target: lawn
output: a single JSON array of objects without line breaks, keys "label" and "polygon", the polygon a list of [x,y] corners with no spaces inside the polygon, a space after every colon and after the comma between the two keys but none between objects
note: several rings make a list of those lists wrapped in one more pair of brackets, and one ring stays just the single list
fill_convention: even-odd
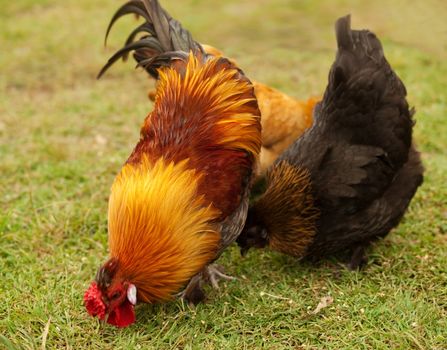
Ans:
[{"label": "lawn", "polygon": [[[103,36],[109,19],[121,0],[18,0],[1,2],[0,18],[0,348],[99,349],[447,349],[447,36],[447,7],[442,0],[415,1],[281,0],[164,0],[165,7],[191,31],[197,40],[217,46],[236,59],[249,77],[269,84],[299,98],[322,94],[334,53],[333,22],[341,15],[352,12],[354,28],[371,28],[382,39],[387,57],[407,86],[409,102],[417,108],[415,135],[426,169],[425,179],[400,226],[371,249],[369,263],[362,272],[349,272],[339,261],[331,259],[314,266],[271,252],[251,252],[243,259],[233,246],[220,258],[228,273],[238,277],[237,281],[224,283],[220,291],[210,291],[208,303],[192,308],[179,301],[163,305],[146,305],[137,308],[137,323],[124,330],[102,325],[86,314],[81,298],[99,266],[107,257],[107,202],[110,185],[138,138],[139,126],[151,107],[146,95],[151,83],[142,71],[133,69],[133,63],[118,64],[100,81],[95,80],[95,75],[112,52],[117,49],[135,23],[132,17],[119,23],[112,33],[108,49],[103,47]],[[316,314],[312,313],[321,299],[330,296],[334,302]]]}]

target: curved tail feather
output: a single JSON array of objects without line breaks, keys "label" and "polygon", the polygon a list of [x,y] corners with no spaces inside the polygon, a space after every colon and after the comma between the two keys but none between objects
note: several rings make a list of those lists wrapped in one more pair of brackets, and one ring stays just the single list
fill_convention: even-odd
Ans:
[{"label": "curved tail feather", "polygon": [[[114,24],[118,19],[128,14],[135,14],[144,18],[145,22],[133,30],[129,35],[123,47],[112,56],[97,75],[98,80],[115,62],[121,58],[126,60],[130,52],[134,51],[134,57],[138,64],[146,69],[150,75],[157,79],[158,75],[157,68],[164,66],[169,66],[172,60],[179,59],[186,59],[190,51],[196,54],[201,54],[205,56],[204,51],[200,44],[195,41],[187,30],[183,28],[179,22],[171,17],[161,6],[157,0],[130,0],[118,9],[112,18],[107,29],[105,39],[105,43]],[[137,36],[143,33],[143,36],[136,40]]]}]

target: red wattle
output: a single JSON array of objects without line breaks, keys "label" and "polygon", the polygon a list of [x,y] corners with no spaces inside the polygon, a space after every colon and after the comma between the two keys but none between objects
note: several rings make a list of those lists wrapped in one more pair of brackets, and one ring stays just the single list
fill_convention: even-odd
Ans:
[{"label": "red wattle", "polygon": [[118,307],[111,311],[107,320],[107,323],[111,324],[118,327],[126,327],[135,322],[135,315],[134,306],[126,298],[125,301],[118,306]]}]

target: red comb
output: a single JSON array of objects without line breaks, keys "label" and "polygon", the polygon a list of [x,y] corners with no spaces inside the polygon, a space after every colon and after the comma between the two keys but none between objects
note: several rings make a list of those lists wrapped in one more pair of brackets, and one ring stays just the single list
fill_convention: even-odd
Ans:
[{"label": "red comb", "polygon": [[92,282],[92,283],[85,293],[84,296],[84,303],[86,308],[88,312],[91,316],[98,316],[99,319],[104,320],[106,307],[101,298],[101,292],[97,286],[96,282]]}]

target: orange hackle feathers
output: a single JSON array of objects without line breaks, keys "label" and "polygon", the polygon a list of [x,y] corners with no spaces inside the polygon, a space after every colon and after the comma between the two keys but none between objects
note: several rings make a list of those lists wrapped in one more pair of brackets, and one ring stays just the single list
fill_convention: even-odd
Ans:
[{"label": "orange hackle feathers", "polygon": [[160,159],[154,163],[144,156],[140,164],[128,164],[124,166],[114,182],[109,202],[109,245],[111,257],[119,259],[120,269],[118,278],[129,280],[138,287],[138,301],[153,302],[168,300],[192,277],[214,258],[219,245],[220,236],[214,229],[211,222],[218,216],[219,212],[204,201],[203,197],[198,194],[198,187],[202,176],[195,171],[188,169],[187,160],[174,164]]},{"label": "orange hackle feathers", "polygon": [[[254,206],[257,216],[263,219],[268,234],[269,246],[274,250],[297,257],[303,257],[307,248],[312,242],[316,232],[316,221],[319,216],[319,211],[314,205],[314,201],[312,193],[310,176],[307,170],[294,167],[285,161],[281,161],[270,170],[267,175],[267,190],[257,202]],[[283,195],[287,192],[287,196]]]},{"label": "orange hackle feathers", "polygon": [[[191,53],[185,67],[172,67],[160,69],[155,101],[154,110],[147,119],[142,131],[143,134],[154,130],[151,124],[171,122],[174,127],[178,119],[195,126],[195,138],[200,136],[207,137],[207,142],[222,146],[227,149],[244,150],[254,157],[258,155],[261,146],[260,123],[260,114],[253,91],[253,86],[228,60],[220,58],[211,58],[204,63]],[[179,135],[180,141],[184,141],[183,147],[189,145],[188,132],[184,135]],[[172,135],[183,131],[178,128]],[[209,140],[209,135],[216,137]]]}]

